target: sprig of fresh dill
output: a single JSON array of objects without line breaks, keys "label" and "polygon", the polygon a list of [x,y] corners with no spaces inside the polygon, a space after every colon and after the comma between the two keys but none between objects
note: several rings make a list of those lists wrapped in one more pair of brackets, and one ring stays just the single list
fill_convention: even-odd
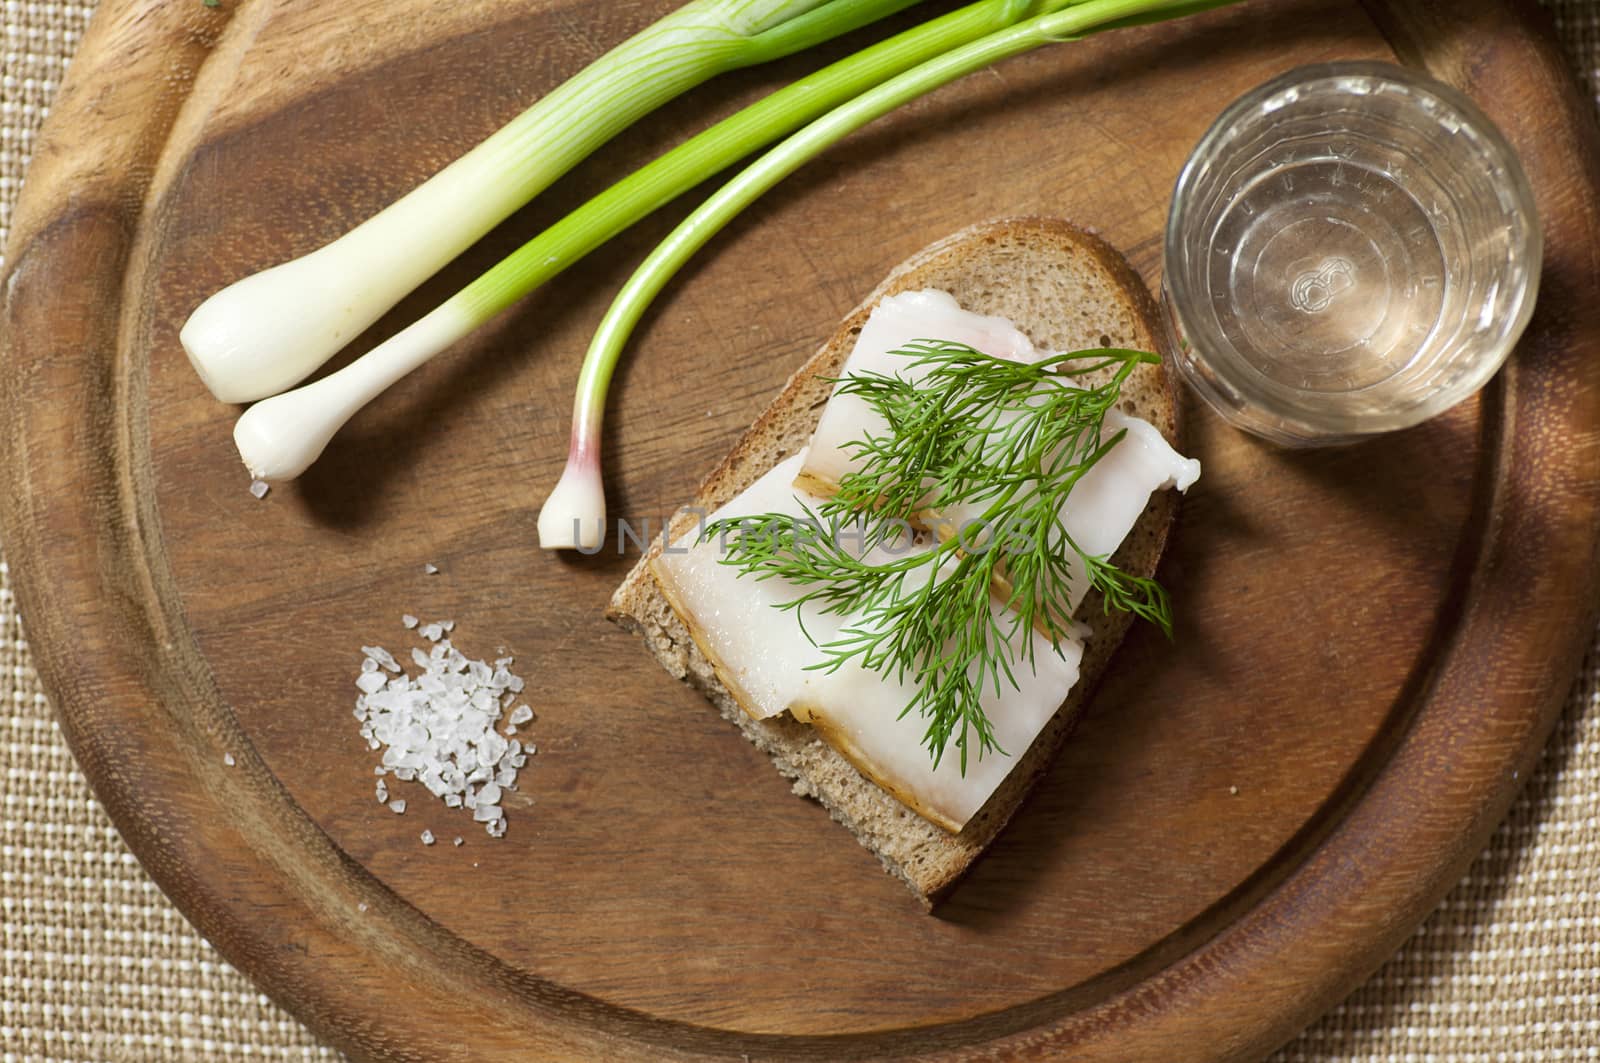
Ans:
[{"label": "sprig of fresh dill", "polygon": [[[842,478],[833,496],[799,516],[776,513],[712,522],[703,533],[727,544],[722,562],[757,580],[778,578],[796,585],[800,593],[779,607],[794,611],[804,632],[803,609],[857,618],[821,648],[826,658],[814,667],[833,672],[849,661],[897,681],[911,680],[917,691],[903,711],[926,719],[924,739],[936,766],[953,740],[964,775],[969,751],[1002,753],[980,700],[985,691],[1017,686],[1014,669],[1035,665],[1035,644],[1027,629],[1043,631],[1056,651],[1070,623],[1068,594],[1076,578],[1101,591],[1105,609],[1132,612],[1171,632],[1171,608],[1163,588],[1080,549],[1062,524],[1062,505],[1075,485],[1125,434],[1102,435],[1104,418],[1137,365],[1159,360],[1147,352],[1108,348],[1069,352],[1028,364],[997,358],[962,344],[923,339],[891,353],[907,359],[902,373],[857,373],[838,382],[837,395],[857,396],[881,417],[887,428],[846,444],[857,467]],[[926,547],[912,547],[913,525],[939,532]],[[947,515],[959,509],[982,514],[959,528],[950,527]]]}]

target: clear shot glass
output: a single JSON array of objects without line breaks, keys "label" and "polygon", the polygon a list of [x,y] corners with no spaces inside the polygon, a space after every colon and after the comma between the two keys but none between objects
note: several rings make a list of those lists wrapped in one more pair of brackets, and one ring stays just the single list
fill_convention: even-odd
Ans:
[{"label": "clear shot glass", "polygon": [[1510,145],[1477,106],[1460,92],[1397,66],[1355,61],[1299,68],[1261,86],[1229,106],[1203,136],[1178,178],[1165,235],[1163,306],[1180,372],[1208,403],[1235,425],[1282,444],[1301,446],[1342,442],[1418,424],[1477,392],[1502,365],[1529,321],[1538,288],[1542,243],[1531,187]]}]

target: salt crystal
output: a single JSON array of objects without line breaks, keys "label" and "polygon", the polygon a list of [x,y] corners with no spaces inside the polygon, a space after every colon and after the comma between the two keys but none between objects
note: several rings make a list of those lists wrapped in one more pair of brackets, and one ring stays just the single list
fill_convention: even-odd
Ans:
[{"label": "salt crystal", "polygon": [[368,904],[365,902],[358,902],[357,908],[359,912],[366,912],[368,909]]},{"label": "salt crystal", "polygon": [[416,628],[419,622],[416,616],[409,614],[404,614],[401,619],[402,625],[408,630]]},{"label": "salt crystal", "polygon": [[404,814],[407,803],[404,799],[397,799],[387,803],[390,810],[397,814]]},{"label": "salt crystal", "polygon": [[436,642],[443,636],[443,628],[437,623],[429,623],[421,627],[418,633],[424,638],[430,641]]},{"label": "salt crystal", "polygon": [[386,649],[376,646],[363,646],[362,651],[366,658],[372,660],[387,671],[393,673],[401,672],[400,665]]},{"label": "salt crystal", "polygon": [[362,660],[361,670],[364,674],[377,671],[379,667],[377,662],[369,657]]},{"label": "salt crystal", "polygon": [[437,566],[430,562],[424,564],[423,569],[424,573],[430,575],[436,574],[440,571]]},{"label": "salt crystal", "polygon": [[501,818],[503,814],[499,806],[480,804],[473,810],[474,820],[478,822],[489,822]]},{"label": "salt crystal", "polygon": [[427,846],[432,846],[435,842],[435,838],[431,830],[424,829],[421,833],[420,837],[423,844]]},{"label": "salt crystal", "polygon": [[387,681],[386,677],[377,671],[361,672],[355,683],[365,693],[372,694],[383,688]]},{"label": "salt crystal", "polygon": [[235,766],[236,762],[232,754],[228,752],[224,752],[223,761],[224,765],[230,767]]},{"label": "salt crystal", "polygon": [[460,846],[464,844],[464,839],[460,836],[456,836],[453,840],[453,846]]},{"label": "salt crystal", "polygon": [[513,710],[508,718],[510,723],[514,725],[519,725],[531,721],[534,714],[530,706],[524,704]]},{"label": "salt crystal", "polygon": [[515,693],[521,693],[524,688],[524,680],[518,676],[511,676],[506,688]]},{"label": "salt crystal", "polygon": [[265,481],[260,479],[254,479],[250,485],[249,490],[252,495],[257,499],[263,499],[268,493],[270,489],[270,485]]}]

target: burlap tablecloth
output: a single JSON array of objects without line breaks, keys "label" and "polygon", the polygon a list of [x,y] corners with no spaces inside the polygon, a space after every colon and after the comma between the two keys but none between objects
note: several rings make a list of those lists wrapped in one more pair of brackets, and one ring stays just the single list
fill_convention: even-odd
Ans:
[{"label": "burlap tablecloth", "polygon": [[[327,1059],[335,1055],[216,954],[147,877],[96,802],[61,738],[31,664],[4,561],[0,560],[0,900],[5,922],[0,944],[0,1060]],[[1565,1060],[1600,1059],[1600,710],[1600,654],[1591,649],[1556,734],[1512,812],[1463,881],[1395,957],[1355,994],[1280,1054],[1280,1061]],[[4,234],[40,123],[96,4],[55,0],[3,0],[3,76],[0,80],[0,238]],[[1592,92],[1600,90],[1600,0],[1548,0],[1570,55]]]}]

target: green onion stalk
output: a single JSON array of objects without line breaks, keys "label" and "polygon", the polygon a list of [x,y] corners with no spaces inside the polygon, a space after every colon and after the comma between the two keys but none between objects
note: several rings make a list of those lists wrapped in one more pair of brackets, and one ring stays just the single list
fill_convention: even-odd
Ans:
[{"label": "green onion stalk", "polygon": [[580,371],[567,462],[559,481],[542,507],[538,523],[541,547],[595,549],[604,540],[605,508],[601,460],[601,435],[608,387],[624,346],[646,309],[694,253],[766,191],[840,139],[898,107],[967,74],[1044,45],[1077,39],[1089,33],[1186,15],[1228,4],[1234,0],[1085,0],[1079,3],[1050,3],[1042,13],[945,52],[866,91],[806,125],[747,167],[680,223],[646,259],[621,290],[596,331]]},{"label": "green onion stalk", "polygon": [[[590,200],[501,261],[436,309],[336,373],[253,405],[240,419],[233,435],[242,459],[253,475],[264,480],[292,480],[313,463],[340,427],[361,408],[397,380],[477,328],[623,230],[711,176],[876,85],[950,49],[966,44],[1067,0],[979,0],[827,66],[714,125]],[[904,4],[876,3],[875,12]],[[375,267],[362,273],[382,280]]]},{"label": "green onion stalk", "polygon": [[713,76],[801,51],[909,6],[917,0],[693,0],[617,46],[426,182],[336,240],[304,256],[249,276],[208,298],[181,329],[180,340],[202,381],[224,402],[247,402],[275,394],[305,378],[402,298],[593,151],[645,115]]}]

